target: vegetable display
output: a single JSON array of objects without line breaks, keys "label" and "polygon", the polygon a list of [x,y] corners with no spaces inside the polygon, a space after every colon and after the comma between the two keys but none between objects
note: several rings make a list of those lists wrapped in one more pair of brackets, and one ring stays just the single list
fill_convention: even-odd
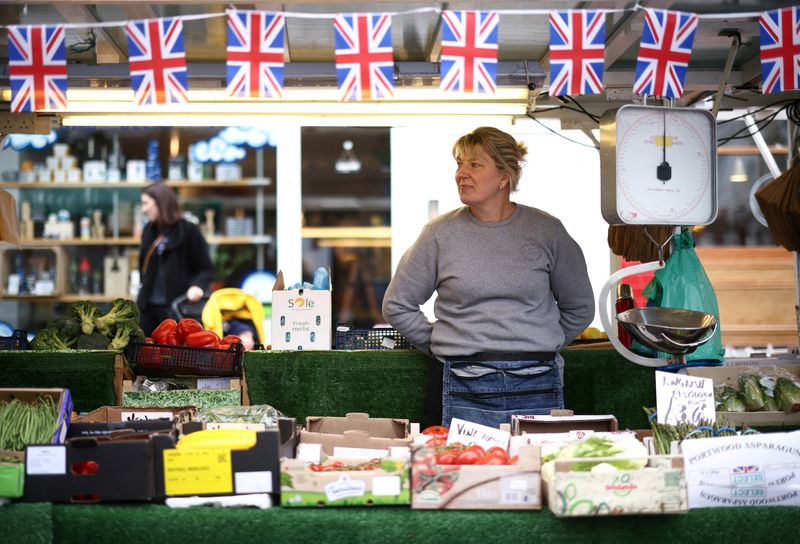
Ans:
[{"label": "vegetable display", "polygon": [[[587,439],[567,444],[551,454],[544,456],[541,471],[544,481],[553,481],[555,472],[555,462],[559,459],[571,459],[569,470],[579,472],[608,472],[618,470],[632,470],[641,469],[647,466],[648,458],[648,452],[642,443],[632,437],[614,441],[604,437],[591,436]],[[605,458],[602,460],[592,460],[594,459]]]},{"label": "vegetable display", "polygon": [[0,401],[0,450],[22,451],[27,444],[43,444],[50,443],[57,429],[57,408],[54,400],[51,396],[42,395],[33,403],[27,403],[14,399],[9,402]]},{"label": "vegetable display", "polygon": [[114,300],[109,311],[103,314],[95,302],[83,300],[70,304],[69,315],[57,317],[36,335],[31,344],[32,350],[51,351],[74,349],[123,351],[131,341],[144,341],[144,334],[139,325],[139,311],[135,303],[127,299],[119,298]]},{"label": "vegetable display", "polygon": [[716,410],[726,412],[780,411],[789,412],[795,412],[800,411],[800,383],[796,377],[778,368],[771,370],[766,370],[759,373],[749,372],[741,374],[737,381],[738,388],[727,385],[722,385],[715,388]]}]

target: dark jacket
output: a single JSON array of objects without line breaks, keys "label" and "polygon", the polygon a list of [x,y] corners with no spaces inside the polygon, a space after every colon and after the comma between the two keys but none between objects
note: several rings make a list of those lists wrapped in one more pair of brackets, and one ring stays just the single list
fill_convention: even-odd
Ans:
[{"label": "dark jacket", "polygon": [[[175,298],[186,293],[189,287],[195,285],[203,289],[208,296],[210,283],[213,278],[213,266],[210,259],[208,246],[198,227],[192,223],[182,219],[166,231],[169,240],[165,247],[158,265],[164,268],[166,282],[165,286],[167,303],[171,303]],[[154,250],[147,271],[142,274],[137,304],[142,309],[146,306],[152,292],[157,273],[157,267],[152,265],[159,257],[158,252]],[[147,225],[143,231],[139,259],[139,270],[142,270],[145,257],[158,235],[158,228],[152,223]]]}]

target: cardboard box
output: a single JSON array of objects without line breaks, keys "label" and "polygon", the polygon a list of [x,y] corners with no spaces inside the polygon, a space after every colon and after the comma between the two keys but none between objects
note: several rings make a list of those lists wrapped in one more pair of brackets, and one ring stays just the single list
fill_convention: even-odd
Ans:
[{"label": "cardboard box", "polygon": [[[200,409],[213,407],[249,405],[249,397],[244,392],[246,388],[244,379],[232,378],[185,378],[179,379],[175,378],[168,381],[185,383],[190,388],[162,391],[138,391],[134,389],[133,381],[127,380],[123,381],[122,398],[122,406],[139,408],[156,406],[165,407],[184,407],[190,405],[195,406]],[[206,385],[216,385],[213,389],[202,388]]]},{"label": "cardboard box", "polygon": [[285,289],[282,272],[279,271],[272,293],[271,344],[273,350],[330,350],[332,345],[331,332],[332,328],[331,311],[331,290]]},{"label": "cardboard box", "polygon": [[[777,370],[796,376],[800,381],[800,364],[775,364],[775,365],[700,367],[691,367],[686,369],[687,375],[709,378],[713,379],[715,387],[719,385],[727,385],[738,390],[738,379],[741,374],[756,373],[768,373]],[[766,427],[800,426],[800,412],[767,411],[751,412],[730,412],[718,411],[717,416],[723,418],[729,423],[738,427],[744,426],[753,427]]]},{"label": "cardboard box", "polygon": [[565,433],[573,431],[614,432],[618,430],[618,423],[614,415],[567,415],[563,416],[553,415],[512,415],[512,435],[520,435],[526,433]]},{"label": "cardboard box", "polygon": [[[684,513],[688,511],[687,489],[682,457],[652,456],[648,458],[648,467],[636,470],[620,470],[612,472],[574,472],[569,469],[571,462],[585,462],[586,458],[556,460],[553,481],[547,483],[548,505],[552,513],[558,517],[571,517],[640,514]],[[618,461],[625,458],[593,458],[592,461]]]},{"label": "cardboard box", "polygon": [[36,389],[38,388],[0,388],[0,402],[10,402],[15,399],[19,401],[31,404],[35,402],[41,396],[51,397],[56,405],[57,423],[55,431],[49,443],[58,444],[63,443],[67,435],[73,408],[72,398],[68,389],[52,388]]},{"label": "cardboard box", "polygon": [[412,491],[412,509],[506,510],[537,510],[541,508],[541,490],[540,455],[538,445],[525,445],[519,449],[519,459],[516,465],[440,465],[435,462],[435,449],[425,446],[415,448],[413,454]]},{"label": "cardboard box", "polygon": [[34,445],[26,447],[26,464],[24,490],[24,501],[35,502],[43,501],[64,503],[85,502],[149,501],[153,495],[153,469],[151,453],[151,443],[147,440],[104,441],[91,437],[81,437],[60,445]]},{"label": "cardboard box", "polygon": [[181,425],[194,419],[197,415],[196,407],[147,407],[137,408],[104,406],[75,419],[71,423],[68,434],[68,438],[83,436],[112,435],[116,436],[123,435],[127,436],[133,433],[146,433],[158,431],[164,431],[168,432],[176,429]]},{"label": "cardboard box", "polygon": [[204,496],[260,493],[270,493],[277,499],[281,487],[280,472],[280,458],[293,456],[297,445],[296,422],[294,418],[279,418],[277,428],[256,432],[256,445],[246,450],[230,450],[218,448],[198,449],[176,449],[174,440],[168,436],[153,436],[155,484],[155,495],[159,500],[171,496],[199,495]]},{"label": "cardboard box", "polygon": [[20,452],[0,450],[0,459],[4,459],[0,464],[0,497],[13,498],[17,498],[23,496],[24,482],[24,454]]},{"label": "cardboard box", "polygon": [[341,447],[390,450],[394,447],[411,447],[411,438],[409,432],[410,427],[407,419],[381,418],[371,418],[365,413],[349,413],[344,417],[335,417],[307,416],[305,430],[300,431],[300,444],[320,444],[324,455],[334,455],[334,448]]},{"label": "cardboard box", "polygon": [[[321,462],[322,466],[339,466],[334,470],[326,470],[316,463],[310,463],[302,459],[284,459],[281,463],[281,504],[288,507],[327,506],[402,505],[408,505],[410,501],[409,478],[410,470],[408,457],[398,458],[384,457],[371,464],[370,460],[341,457],[322,457]],[[371,465],[370,469],[358,470],[354,467]],[[346,469],[353,466],[353,470]]]}]

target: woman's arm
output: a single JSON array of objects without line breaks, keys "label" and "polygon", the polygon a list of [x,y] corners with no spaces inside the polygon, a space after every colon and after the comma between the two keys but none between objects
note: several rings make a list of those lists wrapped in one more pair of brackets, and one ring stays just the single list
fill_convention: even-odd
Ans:
[{"label": "woman's arm", "polygon": [[435,237],[427,225],[413,246],[408,249],[400,261],[383,299],[382,311],[384,319],[403,335],[419,351],[430,354],[430,346],[432,326],[420,308],[432,295],[436,287],[437,273],[438,246]]},{"label": "woman's arm", "polygon": [[564,333],[565,339],[564,348],[568,345],[593,321],[595,312],[595,305],[594,296],[585,261],[581,248],[562,227],[556,239],[556,261],[550,275],[551,288],[559,309],[560,315],[559,323]]}]

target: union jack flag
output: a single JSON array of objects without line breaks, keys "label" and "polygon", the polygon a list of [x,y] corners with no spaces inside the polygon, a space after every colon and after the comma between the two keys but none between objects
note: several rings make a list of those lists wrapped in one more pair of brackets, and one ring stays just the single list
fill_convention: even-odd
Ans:
[{"label": "union jack flag", "polygon": [[602,93],[603,83],[605,28],[605,13],[601,11],[580,10],[552,11],[549,16],[550,30],[550,80],[549,95],[554,96]]},{"label": "union jack flag", "polygon": [[745,466],[742,466],[734,467],[733,470],[734,473],[747,473],[756,472],[760,471],[760,467],[756,465],[749,465]]},{"label": "union jack flag", "polygon": [[785,9],[763,12],[760,17],[760,52],[762,72],[762,89],[763,93],[769,93],[800,89],[800,26],[800,16],[797,6]]},{"label": "union jack flag", "polygon": [[440,71],[441,79],[440,88],[447,91],[475,92],[494,93],[496,88],[496,76],[498,45],[498,29],[499,17],[495,11],[442,11],[442,41]]},{"label": "union jack flag", "polygon": [[130,73],[132,86],[134,90],[134,100],[137,105],[146,105],[188,102],[187,93],[188,88],[185,50],[182,34],[183,26],[180,18],[160,18],[127,22],[126,31],[128,36]]},{"label": "union jack flag", "polygon": [[645,24],[638,57],[634,87],[634,92],[644,95],[678,98],[682,96],[685,78],[698,19],[696,14],[665,10],[645,9]]},{"label": "union jack flag", "polygon": [[386,14],[351,14],[336,16],[334,20],[335,36],[335,50],[337,81],[341,101],[379,98],[393,96],[393,52],[391,38],[391,17]]},{"label": "union jack flag", "polygon": [[38,25],[34,26],[8,26],[8,38],[9,70],[11,94],[11,112],[32,112],[46,109],[61,110],[66,109],[67,75],[65,45],[65,32],[63,26],[53,26]]},{"label": "union jack flag", "polygon": [[279,13],[237,11],[228,13],[227,51],[227,94],[232,97],[249,97],[254,98],[281,97],[284,78],[284,34],[285,20],[284,15]]}]

